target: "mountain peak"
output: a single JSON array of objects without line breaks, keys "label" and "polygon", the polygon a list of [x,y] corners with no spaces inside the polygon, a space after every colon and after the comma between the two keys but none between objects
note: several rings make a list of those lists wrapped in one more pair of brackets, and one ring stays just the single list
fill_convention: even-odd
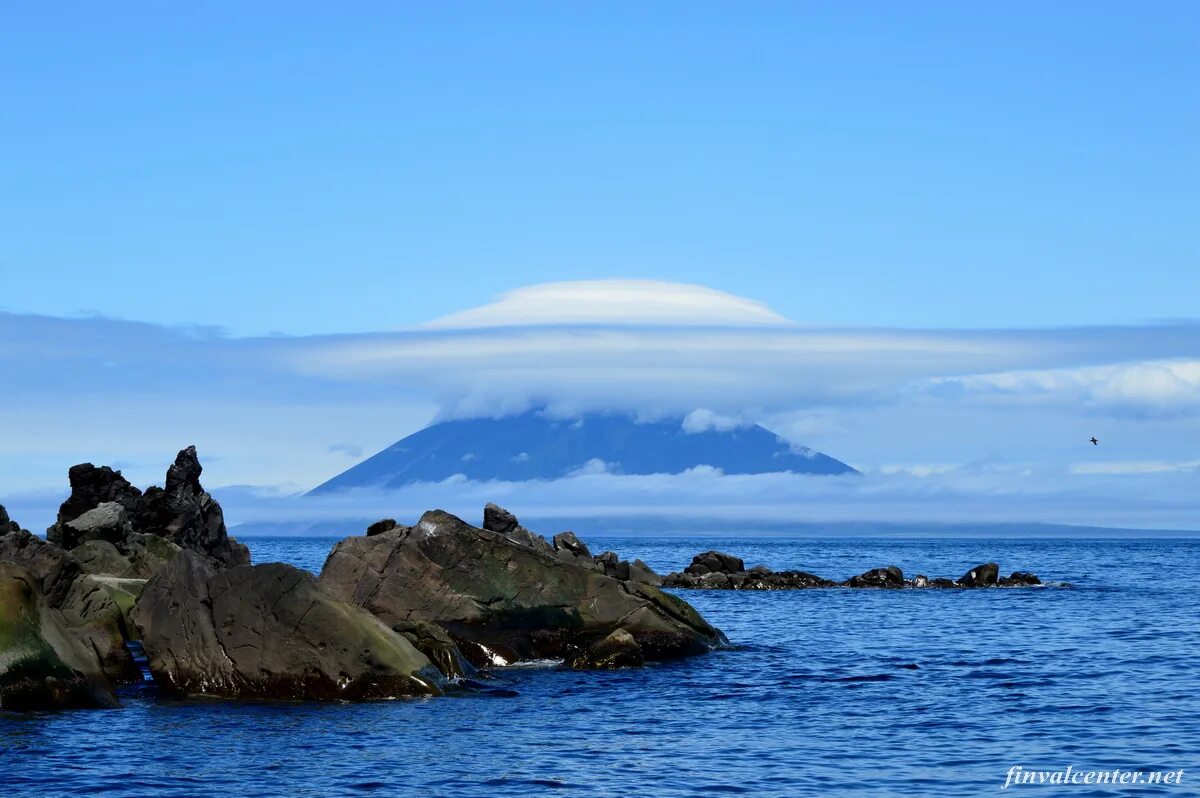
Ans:
[{"label": "mountain peak", "polygon": [[418,482],[439,482],[458,474],[472,481],[516,481],[557,479],[574,473],[673,474],[706,465],[731,474],[786,472],[823,475],[857,473],[852,467],[817,451],[793,445],[759,425],[724,428],[686,423],[683,417],[645,422],[624,415],[590,414],[574,418],[556,418],[536,410],[513,416],[451,420],[437,423],[407,437],[315,488],[311,494],[325,494],[353,488],[398,488]]}]

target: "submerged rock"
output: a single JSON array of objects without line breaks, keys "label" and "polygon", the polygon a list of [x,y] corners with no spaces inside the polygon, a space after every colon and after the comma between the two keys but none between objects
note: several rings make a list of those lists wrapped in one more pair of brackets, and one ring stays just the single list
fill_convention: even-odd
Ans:
[{"label": "submerged rock", "polygon": [[523,658],[571,658],[621,627],[632,635],[649,661],[702,653],[725,641],[690,605],[643,582],[617,579],[601,572],[589,556],[584,564],[585,545],[574,536],[556,535],[556,553],[524,545],[498,532],[475,527],[441,510],[429,511],[404,535],[348,538],[335,545],[321,573],[320,584],[337,598],[364,607],[389,625],[417,621],[434,623],[446,630],[476,665],[504,664]]},{"label": "submerged rock", "polygon": [[644,663],[643,651],[633,636],[623,628],[619,628],[589,647],[581,654],[568,661],[569,666],[576,669],[614,669],[626,667],[641,667]]},{"label": "submerged rock", "polygon": [[131,614],[139,631],[156,683],[177,694],[242,698],[354,700],[440,694],[441,674],[411,642],[365,611],[326,594],[310,574],[285,564],[275,563],[218,570],[197,553],[185,549],[147,583]]},{"label": "submerged rock", "polygon": [[1002,578],[998,581],[1001,586],[1033,586],[1042,584],[1041,580],[1033,573],[1017,571],[1012,573],[1008,577]]},{"label": "submerged rock", "polygon": [[106,708],[118,705],[95,653],[70,633],[61,614],[51,606],[41,591],[41,579],[24,567],[8,561],[0,561],[0,709],[18,711],[65,708]]}]

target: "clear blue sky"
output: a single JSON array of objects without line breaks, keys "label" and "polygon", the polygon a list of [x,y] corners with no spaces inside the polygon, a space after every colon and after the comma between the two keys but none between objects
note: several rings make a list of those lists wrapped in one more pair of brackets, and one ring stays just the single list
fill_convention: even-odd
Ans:
[{"label": "clear blue sky", "polygon": [[700,283],[758,300],[799,322],[908,326],[1030,326],[1196,317],[1200,280],[1200,5],[1193,3],[691,3],[401,3],[7,4],[0,12],[0,310],[61,315],[90,311],[153,322],[218,324],[238,333],[362,331],[406,326],[473,305],[515,286],[573,278],[639,277]]}]

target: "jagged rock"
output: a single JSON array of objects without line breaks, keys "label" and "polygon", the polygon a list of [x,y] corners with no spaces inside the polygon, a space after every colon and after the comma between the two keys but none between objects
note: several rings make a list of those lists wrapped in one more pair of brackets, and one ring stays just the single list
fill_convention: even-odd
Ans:
[{"label": "jagged rock", "polygon": [[[587,552],[574,536],[557,536],[557,555],[521,545],[498,532],[476,528],[441,510],[427,512],[405,536],[351,537],[336,544],[322,570],[320,583],[335,597],[364,607],[389,625],[414,621],[433,622],[445,629],[474,664],[494,664],[519,659],[564,657],[623,626],[642,647],[645,657],[652,660],[702,653],[725,641],[719,631],[708,625],[690,605],[645,583],[617,580],[598,571],[589,556],[586,567],[566,546]],[[559,559],[565,551],[572,560]]]},{"label": "jagged rock", "polygon": [[[150,487],[143,493],[127,481],[120,472],[104,466],[98,468],[89,463],[73,466],[69,472],[72,493],[61,506],[56,523],[47,530],[47,539],[70,550],[91,540],[107,540],[133,562],[137,573],[149,576],[146,570],[165,557],[166,550],[140,536],[154,535],[165,539],[180,547],[199,551],[219,566],[249,564],[249,550],[227,534],[221,507],[202,487],[199,481],[202,470],[194,445],[180,451],[166,474],[166,488]],[[151,556],[142,559],[136,550],[146,549]]]},{"label": "jagged rock", "polygon": [[507,510],[493,503],[489,503],[485,505],[483,516],[483,529],[503,534],[507,534],[514,530],[520,525],[516,516]]},{"label": "jagged rock", "polygon": [[21,527],[14,521],[10,518],[8,513],[4,506],[0,504],[0,536],[5,535],[11,532],[17,532],[21,531]]},{"label": "jagged rock", "polygon": [[398,525],[395,519],[382,519],[368,526],[366,533],[368,536],[372,536],[385,533],[396,529]]},{"label": "jagged rock", "polygon": [[904,587],[904,578],[901,569],[895,566],[888,566],[883,568],[875,568],[856,576],[852,577],[843,584],[848,587],[860,588],[865,587],[890,588]]},{"label": "jagged rock", "polygon": [[957,582],[960,587],[983,587],[994,586],[998,584],[999,567],[994,561],[976,566],[961,577]]},{"label": "jagged rock", "polygon": [[68,472],[71,494],[60,507],[56,523],[47,530],[47,540],[66,549],[72,549],[82,541],[75,537],[76,533],[67,524],[103,504],[114,502],[120,505],[131,515],[136,512],[143,493],[129,483],[120,473],[107,466],[97,467],[90,463],[83,463],[71,467]]},{"label": "jagged rock", "polygon": [[149,579],[163,566],[176,556],[181,550],[180,546],[158,535],[135,532],[125,540],[120,548],[121,553],[129,559],[133,567],[132,577],[143,579]]},{"label": "jagged rock", "polygon": [[60,613],[52,607],[41,592],[41,579],[28,569],[12,562],[0,561],[0,709],[18,711],[75,707],[97,708],[116,707],[118,703],[93,651],[70,634]]},{"label": "jagged rock", "polygon": [[683,572],[699,576],[711,573],[719,573],[724,574],[741,573],[745,571],[744,561],[740,558],[720,552],[710,550],[697,555],[693,558],[692,562]]},{"label": "jagged rock", "polygon": [[[368,613],[325,593],[310,574],[280,563],[218,569],[197,553],[186,548],[147,583],[133,610],[132,619],[139,630],[153,676],[161,686],[177,694],[251,698],[330,700],[353,700],[439,694],[442,677],[428,659],[405,638]],[[385,535],[362,540],[388,540]]]},{"label": "jagged rock", "polygon": [[33,573],[39,581],[39,590],[51,607],[56,609],[61,607],[75,580],[83,571],[73,556],[54,543],[42,540],[25,530],[18,530],[0,537],[0,559],[21,565]]},{"label": "jagged rock", "polygon": [[571,659],[567,664],[574,669],[616,669],[626,667],[641,667],[644,663],[644,655],[642,649],[633,636],[623,628],[618,628],[607,636],[587,648],[585,652]]},{"label": "jagged rock", "polygon": [[566,552],[576,558],[587,560],[591,560],[592,556],[587,546],[571,531],[556,534],[553,538],[553,549],[557,552]]},{"label": "jagged rock", "polygon": [[488,503],[484,509],[483,528],[501,534],[518,543],[544,552],[554,552],[554,547],[545,538],[532,532],[520,524],[516,516],[509,511],[492,503]]},{"label": "jagged rock", "polygon": [[1005,586],[1033,586],[1042,584],[1041,580],[1033,573],[1016,571],[1007,577],[999,579],[999,584]]}]

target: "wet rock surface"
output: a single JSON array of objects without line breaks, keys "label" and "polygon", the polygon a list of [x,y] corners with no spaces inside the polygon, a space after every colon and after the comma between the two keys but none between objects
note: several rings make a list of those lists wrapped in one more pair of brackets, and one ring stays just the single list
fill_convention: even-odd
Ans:
[{"label": "wet rock surface", "polygon": [[20,711],[69,708],[110,708],[118,704],[95,652],[71,633],[61,613],[51,606],[41,590],[42,580],[27,568],[8,561],[0,561],[0,709]]}]

